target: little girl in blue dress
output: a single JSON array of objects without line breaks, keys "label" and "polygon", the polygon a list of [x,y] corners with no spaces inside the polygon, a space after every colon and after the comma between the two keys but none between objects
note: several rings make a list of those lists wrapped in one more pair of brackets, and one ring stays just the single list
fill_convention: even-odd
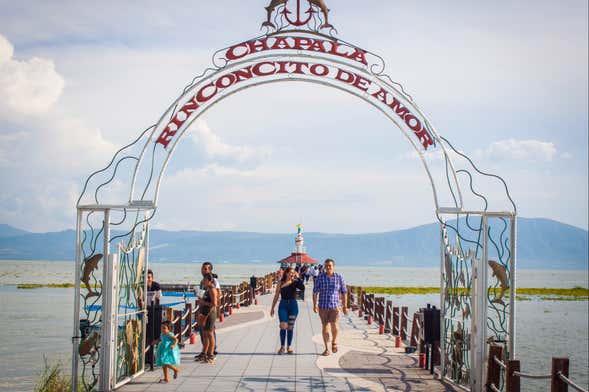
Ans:
[{"label": "little girl in blue dress", "polygon": [[159,381],[165,383],[169,382],[168,375],[168,369],[172,369],[174,373],[173,378],[176,379],[179,373],[179,369],[176,365],[180,365],[180,354],[178,346],[178,340],[171,331],[171,327],[168,321],[162,322],[161,331],[160,342],[157,347],[156,366],[162,366],[164,378]]}]

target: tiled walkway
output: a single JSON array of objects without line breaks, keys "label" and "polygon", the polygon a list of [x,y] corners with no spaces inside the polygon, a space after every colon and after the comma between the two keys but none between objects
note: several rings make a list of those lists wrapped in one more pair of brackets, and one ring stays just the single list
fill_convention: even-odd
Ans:
[{"label": "tiled walkway", "polygon": [[181,374],[177,380],[171,380],[169,384],[158,384],[162,371],[148,372],[118,390],[125,392],[156,391],[198,392],[203,391],[396,391],[454,391],[450,387],[435,380],[427,372],[417,368],[415,356],[408,356],[393,348],[391,336],[378,335],[378,330],[353,315],[340,318],[341,329],[338,354],[325,357],[318,355],[323,351],[320,320],[313,312],[309,293],[305,302],[299,302],[299,315],[295,329],[295,355],[275,355],[279,347],[278,319],[268,317],[272,295],[261,296],[259,305],[241,309],[226,320],[217,331],[219,355],[214,365],[193,362],[193,356],[201,350],[200,342],[193,346],[187,345],[182,352]]}]

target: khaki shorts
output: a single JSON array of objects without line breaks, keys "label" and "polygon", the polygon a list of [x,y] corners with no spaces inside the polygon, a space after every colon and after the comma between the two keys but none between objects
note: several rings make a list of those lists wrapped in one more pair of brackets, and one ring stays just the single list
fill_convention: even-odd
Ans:
[{"label": "khaki shorts", "polygon": [[319,314],[322,324],[333,323],[337,322],[339,317],[339,311],[336,307],[336,309],[319,309]]}]

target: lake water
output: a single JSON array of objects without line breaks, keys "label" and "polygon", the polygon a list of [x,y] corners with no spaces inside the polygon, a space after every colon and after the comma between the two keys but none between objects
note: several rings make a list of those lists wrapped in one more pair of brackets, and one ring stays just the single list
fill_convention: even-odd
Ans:
[{"label": "lake water", "polygon": [[[74,281],[73,262],[13,261],[0,261],[0,309],[2,316],[0,335],[0,391],[30,391],[46,357],[50,362],[61,361],[68,367],[71,355],[71,343],[74,290],[45,288],[30,290],[16,289],[16,283],[69,283]],[[543,301],[534,300],[517,302],[517,344],[518,356],[522,361],[522,372],[545,373],[550,371],[550,357],[555,356],[566,356],[570,358],[572,378],[586,388],[589,381],[588,345],[589,301]],[[439,286],[439,269],[431,269],[376,267],[348,267],[338,266],[337,271],[343,274],[348,284],[363,286]],[[559,287],[568,288],[576,286],[588,287],[588,271],[518,270],[518,287]],[[151,263],[158,282],[195,284],[200,267],[195,263]],[[219,274],[222,284],[234,284],[248,279],[252,275],[262,275],[276,268],[276,265],[253,264],[220,264],[215,266],[215,272]],[[395,304],[409,306],[410,312],[429,303],[439,305],[439,295],[404,295],[391,297]],[[523,380],[522,385],[525,391],[549,391],[549,380]]]}]

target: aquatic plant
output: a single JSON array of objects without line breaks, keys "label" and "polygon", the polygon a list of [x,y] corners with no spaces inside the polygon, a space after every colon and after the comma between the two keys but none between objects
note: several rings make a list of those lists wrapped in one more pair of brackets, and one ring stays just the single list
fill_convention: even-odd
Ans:
[{"label": "aquatic plant", "polygon": [[[517,299],[526,300],[530,300],[529,296],[541,296],[537,299],[544,300],[561,300],[578,301],[589,300],[589,289],[578,286],[571,288],[518,288],[516,291]],[[401,295],[412,294],[416,295],[433,294],[437,294],[441,291],[439,287],[386,287],[372,286],[370,287],[363,287],[363,290],[368,293],[395,295]],[[468,289],[464,288],[457,288],[456,290],[459,294],[468,295]]]},{"label": "aquatic plant", "polygon": [[[71,376],[63,373],[62,367],[62,363],[49,364],[46,357],[44,360],[44,367],[39,376],[39,378],[35,384],[34,392],[69,392],[72,390],[71,385]],[[82,385],[81,383],[77,389],[82,390]]]}]

